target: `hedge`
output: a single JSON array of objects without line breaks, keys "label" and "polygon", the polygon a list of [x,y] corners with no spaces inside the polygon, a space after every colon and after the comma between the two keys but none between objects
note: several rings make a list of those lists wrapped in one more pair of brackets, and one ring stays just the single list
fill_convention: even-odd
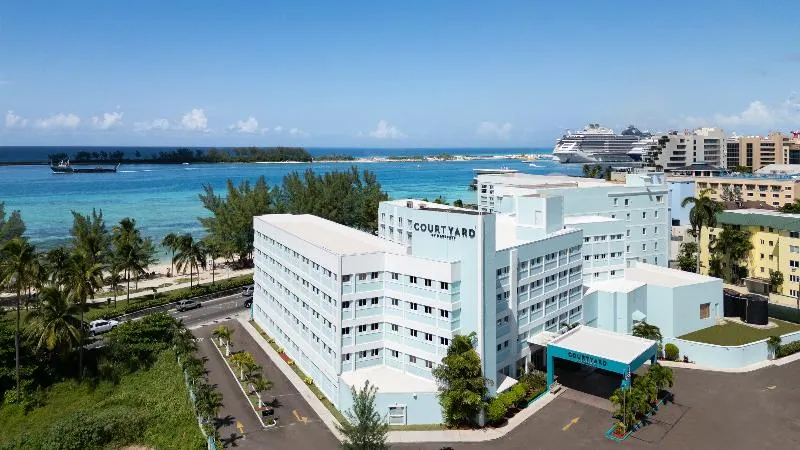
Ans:
[{"label": "hedge", "polygon": [[664,348],[665,356],[666,360],[675,361],[679,358],[679,348],[675,345],[671,343],[667,343]]},{"label": "hedge", "polygon": [[123,298],[118,297],[116,309],[112,303],[109,307],[104,304],[98,307],[91,306],[85,315],[85,320],[90,321],[98,319],[110,319],[115,318],[149,308],[160,306],[186,299],[208,295],[253,284],[252,274],[233,278],[221,280],[211,284],[183,288],[157,293],[153,296],[141,297],[131,300],[130,304]]},{"label": "hedge", "polygon": [[775,357],[779,358],[787,356],[796,353],[800,352],[800,341],[796,341],[783,345],[779,346]]}]

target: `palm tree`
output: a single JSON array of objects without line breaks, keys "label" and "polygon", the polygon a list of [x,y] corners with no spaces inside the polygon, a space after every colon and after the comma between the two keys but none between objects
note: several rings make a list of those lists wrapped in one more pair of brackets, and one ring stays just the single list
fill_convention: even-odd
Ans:
[{"label": "palm tree", "polygon": [[[710,195],[714,191],[711,189],[703,189],[697,197],[692,196],[684,198],[681,203],[682,208],[690,204],[693,205],[689,213],[690,223],[692,227],[692,233],[699,241],[703,227],[713,227],[717,225],[716,215],[724,209],[723,205],[710,197]],[[697,254],[697,268],[696,273],[700,274],[700,251]]]},{"label": "palm tree", "polygon": [[57,287],[46,287],[39,292],[39,302],[36,308],[27,316],[25,333],[35,344],[38,350],[45,349],[50,352],[57,350],[71,351],[74,347],[80,343],[81,330],[81,322],[78,317],[79,311],[77,305],[69,303],[66,298]]},{"label": "palm tree", "polygon": [[22,293],[34,283],[38,263],[35,247],[28,243],[27,239],[22,237],[16,237],[5,243],[0,251],[0,285],[16,290],[16,320],[15,343],[15,358],[16,366],[15,371],[17,398],[18,403],[21,397],[20,378],[20,304]]},{"label": "palm tree", "polygon": [[135,275],[138,284],[138,278],[146,273],[147,267],[154,262],[154,249],[149,238],[143,239],[140,232],[136,227],[136,223],[134,219],[130,218],[123,218],[113,229],[112,240],[114,251],[114,261],[118,269],[125,271],[127,304],[130,300],[130,278]]},{"label": "palm tree", "polygon": [[109,275],[107,280],[113,292],[114,306],[115,310],[117,307],[117,286],[123,279],[121,263],[114,258],[108,268]]},{"label": "palm tree", "polygon": [[260,408],[264,406],[264,404],[261,393],[266,391],[272,389],[273,384],[270,380],[266,380],[262,375],[254,377],[251,381],[251,385],[253,392],[258,398],[258,407]]},{"label": "palm tree", "polygon": [[771,355],[773,359],[776,359],[778,351],[780,347],[782,341],[780,337],[773,335],[767,340],[767,344]]},{"label": "palm tree", "polygon": [[180,328],[173,337],[173,345],[179,361],[182,356],[191,356],[197,349],[196,339],[188,329]]},{"label": "palm tree", "polygon": [[161,245],[166,248],[172,253],[171,264],[171,269],[170,273],[174,275],[174,268],[175,256],[176,252],[180,247],[181,241],[181,237],[177,234],[173,233],[169,233],[161,240]]},{"label": "palm tree", "polygon": [[212,334],[219,339],[221,345],[225,344],[226,348],[226,356],[230,356],[230,347],[232,344],[232,335],[235,331],[226,326],[220,326],[213,330]]},{"label": "palm tree", "polygon": [[211,386],[205,383],[202,383],[197,386],[195,397],[195,407],[198,413],[204,420],[206,422],[210,421],[217,416],[222,405],[222,395]]},{"label": "palm tree", "polygon": [[85,307],[87,299],[94,296],[95,292],[102,286],[102,264],[98,262],[93,262],[92,256],[87,254],[84,251],[78,250],[72,254],[66,276],[66,289],[70,300],[80,308],[80,321],[82,325],[80,329],[79,376],[83,377],[83,359],[84,341],[85,333],[83,324]]},{"label": "palm tree", "polygon": [[674,378],[673,373],[671,369],[660,364],[656,363],[651,365],[648,370],[648,376],[652,377],[653,380],[660,391],[673,386],[674,382]]},{"label": "palm tree", "polygon": [[64,282],[64,277],[69,261],[69,251],[63,247],[59,247],[48,251],[44,254],[43,263],[45,270],[44,272],[47,276],[47,281],[54,286],[63,286]]},{"label": "palm tree", "polygon": [[230,363],[235,369],[239,371],[239,379],[244,380],[246,371],[257,365],[254,359],[250,353],[246,352],[240,352],[235,354],[230,357]]},{"label": "palm tree", "polygon": [[92,265],[104,263],[109,255],[109,235],[103,217],[102,209],[99,213],[93,209],[92,214],[84,216],[74,211],[72,212],[73,216],[73,226],[71,230],[73,248],[80,250],[85,254]]},{"label": "palm tree", "polygon": [[735,283],[741,278],[739,262],[745,261],[753,247],[748,231],[737,229],[731,226],[725,225],[714,241],[709,247],[710,252],[713,257],[709,263],[711,271],[720,273],[709,274],[725,279],[728,283]]},{"label": "palm tree", "polygon": [[183,361],[182,366],[191,381],[192,386],[194,386],[200,381],[204,380],[204,378],[207,373],[203,360],[193,356],[189,356]]},{"label": "palm tree", "polygon": [[199,279],[199,268],[207,268],[206,261],[206,252],[205,247],[201,241],[195,241],[190,234],[184,234],[181,239],[181,244],[178,253],[175,255],[174,260],[177,270],[180,271],[187,266],[190,271],[190,289],[193,284],[193,277],[194,269],[197,269]]}]

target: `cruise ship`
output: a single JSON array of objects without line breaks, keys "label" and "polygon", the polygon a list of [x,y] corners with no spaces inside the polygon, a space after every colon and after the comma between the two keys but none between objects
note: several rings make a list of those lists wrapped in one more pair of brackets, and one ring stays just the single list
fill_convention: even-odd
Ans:
[{"label": "cruise ship", "polygon": [[643,138],[650,137],[649,133],[643,133],[632,125],[620,134],[616,134],[611,128],[602,127],[596,123],[591,123],[579,132],[572,133],[568,131],[557,141],[552,154],[562,163],[589,163],[612,162],[631,162],[636,160],[637,153],[630,153],[634,145]]}]

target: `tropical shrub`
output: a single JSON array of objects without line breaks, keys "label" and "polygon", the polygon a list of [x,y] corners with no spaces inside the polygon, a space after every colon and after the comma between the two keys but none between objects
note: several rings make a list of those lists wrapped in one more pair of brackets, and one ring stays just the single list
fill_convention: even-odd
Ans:
[{"label": "tropical shrub", "polygon": [[547,378],[546,372],[541,371],[533,369],[527,372],[519,377],[519,383],[524,385],[530,390],[534,391],[545,388],[547,384]]},{"label": "tropical shrub", "polygon": [[505,418],[508,408],[504,402],[500,397],[496,397],[491,399],[488,403],[486,410],[486,417],[488,422],[494,424],[501,422]]},{"label": "tropical shrub", "polygon": [[666,360],[674,361],[678,360],[679,354],[679,348],[675,345],[671,343],[667,343],[664,348]]},{"label": "tropical shrub", "polygon": [[800,352],[800,341],[796,341],[784,345],[780,345],[776,353],[776,357],[779,358],[787,356],[796,353]]},{"label": "tropical shrub", "polygon": [[518,383],[512,387],[510,391],[514,400],[515,406],[520,407],[525,406],[521,403],[524,403],[527,393],[527,386],[522,384]]}]

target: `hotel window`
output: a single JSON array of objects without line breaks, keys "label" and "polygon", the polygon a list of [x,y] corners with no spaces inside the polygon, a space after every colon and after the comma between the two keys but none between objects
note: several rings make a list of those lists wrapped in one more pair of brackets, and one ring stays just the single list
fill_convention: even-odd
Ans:
[{"label": "hotel window", "polygon": [[372,349],[371,352],[371,356],[375,357],[379,356],[379,349]]},{"label": "hotel window", "polygon": [[705,303],[700,305],[700,319],[706,319],[710,317],[710,303]]},{"label": "hotel window", "polygon": [[357,301],[357,305],[358,307],[362,307],[366,306],[367,302],[367,300],[365,299],[360,299],[358,300]]},{"label": "hotel window", "polygon": [[531,312],[536,312],[541,310],[542,308],[542,301],[531,306]]},{"label": "hotel window", "polygon": [[796,268],[800,267],[800,261],[796,260],[790,260],[790,267],[795,268]]},{"label": "hotel window", "polygon": [[630,230],[628,230],[630,229],[626,230],[626,237],[630,237]]},{"label": "hotel window", "polygon": [[377,331],[379,329],[379,325],[378,323],[374,323],[370,325],[371,332],[372,331]]},{"label": "hotel window", "polygon": [[351,275],[342,275],[342,282],[349,282],[351,278]]},{"label": "hotel window", "polygon": [[414,363],[414,365],[417,361],[417,358],[415,356],[409,355],[409,363]]},{"label": "hotel window", "polygon": [[367,325],[358,325],[357,330],[359,333],[366,332],[367,330]]},{"label": "hotel window", "polygon": [[390,350],[391,354],[391,356],[395,358],[399,358],[399,351],[395,350]]},{"label": "hotel window", "polygon": [[398,280],[399,278],[399,274],[397,273],[392,272],[391,275],[392,280]]},{"label": "hotel window", "polygon": [[445,310],[440,310],[440,316],[443,318],[449,318],[449,311]]},{"label": "hotel window", "polygon": [[[662,203],[663,197],[664,196],[658,195],[655,198],[657,203]],[[656,218],[658,214],[656,210]]]},{"label": "hotel window", "polygon": [[371,300],[371,305],[373,305],[374,306],[379,304],[379,298],[377,297],[373,297]]},{"label": "hotel window", "polygon": [[432,314],[432,312],[433,308],[430,306],[424,306],[424,313],[428,314]]},{"label": "hotel window", "polygon": [[440,289],[445,290],[449,290],[449,283],[445,282],[440,282]]},{"label": "hotel window", "polygon": [[417,337],[418,335],[418,331],[413,329],[409,329],[411,337]]},{"label": "hotel window", "polygon": [[629,199],[625,198],[627,199],[624,199],[624,205],[627,206],[629,205]]},{"label": "hotel window", "polygon": [[645,219],[646,219],[646,213],[644,210],[642,213],[642,218]]},{"label": "hotel window", "polygon": [[591,257],[590,255],[584,255],[584,259],[585,261],[589,261]]},{"label": "hotel window", "polygon": [[426,360],[425,362],[426,368],[430,368],[429,369],[433,368],[433,362],[431,361]]},{"label": "hotel window", "polygon": [[342,361],[349,361],[350,359],[350,353],[347,353],[342,355]]},{"label": "hotel window", "polygon": [[391,301],[391,305],[396,307],[399,306],[399,300],[395,298],[392,298]]},{"label": "hotel window", "polygon": [[379,272],[372,272],[371,275],[371,279],[377,279],[379,276]]},{"label": "hotel window", "polygon": [[800,253],[800,246],[792,245],[790,245],[789,248],[790,252],[793,253]]},{"label": "hotel window", "polygon": [[429,333],[425,333],[425,340],[428,341],[433,341],[433,335]]},{"label": "hotel window", "polygon": [[642,230],[642,235],[646,235],[646,228],[643,227]]},{"label": "hotel window", "polygon": [[409,302],[409,309],[414,310],[418,310],[418,304],[413,302]]},{"label": "hotel window", "polygon": [[391,331],[395,332],[399,332],[399,326],[396,324],[391,324]]},{"label": "hotel window", "polygon": [[657,218],[659,217],[659,212],[660,211],[656,210],[654,212],[654,217]]},{"label": "hotel window", "polygon": [[345,335],[351,334],[350,333],[350,327],[345,327],[343,328],[342,329],[342,334]]},{"label": "hotel window", "polygon": [[789,235],[792,238],[800,238],[800,232],[790,232]]},{"label": "hotel window", "polygon": [[409,276],[409,282],[413,284],[416,284],[417,282],[417,277],[415,276]]},{"label": "hotel window", "polygon": [[424,279],[424,285],[427,287],[431,287],[432,285],[432,280],[428,279]]},{"label": "hotel window", "polygon": [[626,213],[626,220],[629,221],[630,221],[630,213]]},{"label": "hotel window", "polygon": [[365,351],[360,351],[359,354],[359,358],[366,358],[367,354],[367,352]]},{"label": "hotel window", "polygon": [[502,348],[501,344],[497,344],[497,351],[500,351]]},{"label": "hotel window", "polygon": [[349,308],[351,302],[349,301],[343,301],[342,304],[342,308],[345,309]]},{"label": "hotel window", "polygon": [[367,274],[365,273],[361,273],[359,274],[358,275],[358,280],[361,281],[366,280]]},{"label": "hotel window", "polygon": [[648,244],[644,243],[642,245],[642,250],[645,251],[647,250],[647,245]]},{"label": "hotel window", "polygon": [[613,198],[613,205],[616,206],[618,205],[618,198]]},{"label": "hotel window", "polygon": [[654,227],[654,233],[657,234],[658,234],[658,227]]}]

